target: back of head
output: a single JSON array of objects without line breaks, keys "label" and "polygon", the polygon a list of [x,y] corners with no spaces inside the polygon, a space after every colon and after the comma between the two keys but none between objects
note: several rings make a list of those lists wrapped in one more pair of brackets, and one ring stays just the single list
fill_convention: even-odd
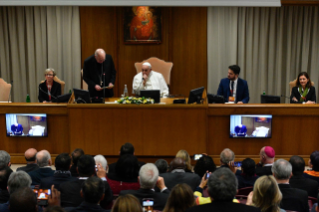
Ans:
[{"label": "back of head", "polygon": [[183,212],[187,210],[189,208],[195,205],[195,203],[193,191],[187,184],[183,183],[184,184],[178,184],[173,187],[171,191],[165,207],[163,211],[164,212]]},{"label": "back of head", "polygon": [[25,187],[17,190],[17,192],[15,192],[12,194],[10,194],[10,198],[9,202],[10,212],[37,212],[37,200],[36,196],[31,188],[27,187]]},{"label": "back of head", "polygon": [[213,172],[216,170],[216,166],[213,160],[210,156],[203,155],[197,162],[194,168],[194,172],[200,176],[201,177],[203,177],[206,172],[206,171]]},{"label": "back of head", "polygon": [[311,164],[313,165],[312,169],[315,171],[319,171],[319,151],[315,151],[313,152],[312,152],[310,156]]},{"label": "back of head", "polygon": [[240,67],[237,65],[232,65],[228,67],[229,69],[233,71],[235,75],[239,75],[240,71]]},{"label": "back of head", "polygon": [[37,150],[33,148],[28,148],[30,149],[26,150],[25,154],[25,158],[27,162],[32,162],[36,161],[36,158]]},{"label": "back of head", "polygon": [[185,162],[184,159],[180,158],[181,157],[177,157],[173,159],[170,164],[170,171],[172,171],[176,169],[181,169],[185,170],[186,168],[187,167]]},{"label": "back of head", "polygon": [[31,178],[26,172],[22,171],[12,172],[11,174],[8,181],[8,190],[10,194],[10,195],[14,193],[17,190],[21,188],[28,187],[30,187],[32,182]]},{"label": "back of head", "polygon": [[166,173],[168,170],[168,164],[166,160],[162,159],[158,159],[155,163],[155,164],[159,171],[159,173]]},{"label": "back of head", "polygon": [[94,158],[90,155],[84,155],[80,157],[77,164],[78,171],[80,176],[84,176],[88,177],[92,176],[95,172],[95,162]]},{"label": "back of head", "polygon": [[66,212],[62,207],[58,206],[50,206],[46,208],[45,212]]},{"label": "back of head", "polygon": [[72,157],[72,161],[74,165],[77,165],[77,162],[79,158],[83,155],[84,155],[84,151],[80,148],[78,148],[74,150],[71,155]]},{"label": "back of head", "polygon": [[131,179],[135,179],[138,177],[139,171],[139,166],[137,158],[133,155],[129,154],[125,154],[125,155],[120,156],[116,164],[115,171],[117,175],[118,176],[124,178]]},{"label": "back of head", "polygon": [[305,169],[305,162],[303,158],[299,156],[295,155],[290,158],[289,162],[292,166],[292,172],[294,176],[301,176],[303,173]]},{"label": "back of head", "polygon": [[106,158],[102,155],[96,155],[94,158],[96,164],[101,164],[104,170],[105,169],[106,171],[107,167],[107,162]]},{"label": "back of head", "polygon": [[51,157],[50,153],[46,150],[42,150],[38,152],[36,156],[38,166],[41,167],[49,166],[50,164]]},{"label": "back of head", "polygon": [[89,177],[82,185],[82,190],[83,196],[85,201],[89,203],[96,204],[99,202],[104,194],[105,190],[105,186],[103,181],[99,178],[94,176],[93,177]]},{"label": "back of head", "polygon": [[55,160],[55,164],[56,170],[67,171],[70,169],[71,161],[71,156],[70,158],[69,154],[66,153],[62,153],[58,155]]},{"label": "back of head", "polygon": [[254,176],[255,174],[255,165],[256,167],[255,161],[250,158],[247,158],[242,161],[242,165],[241,167],[243,171],[243,173],[247,175],[248,176]]},{"label": "back of head", "polygon": [[120,155],[130,154],[133,155],[135,150],[134,151],[134,146],[130,143],[125,143],[125,144],[121,146],[120,153]]},{"label": "back of head", "polygon": [[211,174],[208,180],[208,191],[211,198],[215,201],[226,201],[231,202],[236,194],[237,192],[238,184],[237,179],[234,173],[228,168],[220,168]]},{"label": "back of head", "polygon": [[0,171],[0,189],[5,190],[7,190],[7,185],[9,177],[13,171],[8,167],[6,167],[1,170]]},{"label": "back of head", "polygon": [[273,164],[272,168],[272,172],[274,175],[276,179],[281,180],[286,180],[290,178],[292,172],[292,168],[291,164],[287,161],[283,159],[279,159]]},{"label": "back of head", "polygon": [[187,167],[185,167],[189,170],[192,170],[191,161],[191,159],[189,153],[185,150],[179,150],[176,155],[176,158],[182,158],[185,162]]},{"label": "back of head", "polygon": [[154,164],[150,163],[148,163],[144,165],[140,168],[139,175],[140,187],[144,189],[153,189],[155,186],[157,182],[159,173],[157,168]]},{"label": "back of head", "polygon": [[227,165],[231,162],[234,161],[235,157],[235,155],[233,151],[228,148],[226,148],[221,152],[220,157],[221,164],[222,163],[224,164]]},{"label": "back of head", "polygon": [[142,212],[142,208],[140,203],[138,199],[134,196],[130,194],[125,194],[127,195],[120,196],[117,198],[115,202],[111,212]]},{"label": "back of head", "polygon": [[266,176],[263,176],[257,179],[254,186],[253,199],[253,205],[261,209],[261,211],[274,212],[278,212],[279,210],[280,204],[282,197],[282,195],[280,191],[276,181],[274,177],[270,175]]},{"label": "back of head", "polygon": [[9,154],[5,151],[4,150],[0,150],[0,170],[9,165],[11,158]]}]

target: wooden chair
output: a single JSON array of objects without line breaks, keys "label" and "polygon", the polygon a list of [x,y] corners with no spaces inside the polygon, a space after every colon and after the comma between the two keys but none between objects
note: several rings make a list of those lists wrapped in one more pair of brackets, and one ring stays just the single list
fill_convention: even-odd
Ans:
[{"label": "wooden chair", "polygon": [[[297,81],[297,77],[295,80],[289,82],[290,92],[290,94],[291,96],[292,88],[296,86]],[[314,82],[312,81],[311,80],[311,85],[314,86]]]},{"label": "wooden chair", "polygon": [[248,196],[251,191],[253,191],[253,187],[246,187],[244,188],[238,189],[238,191],[237,195],[243,195]]},{"label": "wooden chair", "polygon": [[143,63],[145,62],[149,62],[152,66],[152,70],[153,70],[162,74],[168,86],[169,84],[170,86],[171,72],[173,65],[173,63],[171,62],[166,62],[163,60],[159,59],[155,57],[152,57],[148,59],[141,62],[137,62],[136,61],[135,66],[137,73],[141,72],[141,68]]},{"label": "wooden chair", "polygon": [[0,79],[0,101],[7,101],[11,99],[10,94],[12,84],[11,86],[11,84],[6,82],[1,78]]},{"label": "wooden chair", "polygon": [[83,68],[81,71],[81,88],[84,90],[88,90],[88,84],[84,81],[83,76]]},{"label": "wooden chair", "polygon": [[[65,82],[61,80],[56,76],[53,78],[54,81],[60,84],[61,84],[61,95],[65,94],[64,93]],[[42,83],[46,80],[42,80],[41,83]]]},{"label": "wooden chair", "polygon": [[316,202],[317,204],[317,198],[312,197],[308,196],[308,202],[310,211],[311,209]]}]

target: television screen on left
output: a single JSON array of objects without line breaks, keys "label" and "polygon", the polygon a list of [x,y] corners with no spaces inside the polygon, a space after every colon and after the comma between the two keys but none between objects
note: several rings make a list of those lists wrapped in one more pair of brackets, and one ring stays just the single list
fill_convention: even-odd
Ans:
[{"label": "television screen on left", "polygon": [[22,114],[20,113],[16,114],[10,113],[12,114],[6,114],[6,130],[7,136],[14,137],[46,137],[48,136],[47,129],[47,114]]}]

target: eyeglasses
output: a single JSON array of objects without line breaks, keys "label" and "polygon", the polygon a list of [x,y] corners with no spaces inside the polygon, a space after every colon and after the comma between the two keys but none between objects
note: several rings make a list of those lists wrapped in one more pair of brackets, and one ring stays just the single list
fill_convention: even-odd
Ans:
[{"label": "eyeglasses", "polygon": [[44,76],[52,77],[54,75],[52,74],[47,74]]}]

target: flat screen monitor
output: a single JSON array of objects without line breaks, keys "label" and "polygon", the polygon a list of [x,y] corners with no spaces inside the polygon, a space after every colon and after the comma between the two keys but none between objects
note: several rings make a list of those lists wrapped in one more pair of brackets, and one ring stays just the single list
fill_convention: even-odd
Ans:
[{"label": "flat screen monitor", "polygon": [[141,90],[140,92],[140,96],[143,97],[150,98],[154,99],[154,103],[160,103],[160,90]]},{"label": "flat screen monitor", "polygon": [[47,114],[33,114],[10,113],[6,114],[6,132],[7,136],[14,137],[46,137],[48,136],[47,129]]},{"label": "flat screen monitor", "polygon": [[280,96],[265,95],[261,95],[261,103],[280,103]]},{"label": "flat screen monitor", "polygon": [[272,115],[239,115],[235,114],[237,115],[230,115],[230,138],[271,138],[272,132]]},{"label": "flat screen monitor", "polygon": [[224,96],[218,95],[209,94],[207,95],[208,101],[208,103],[212,104],[213,103],[225,103],[224,98]]},{"label": "flat screen monitor", "polygon": [[188,104],[190,104],[195,103],[200,104],[202,100],[202,96],[204,89],[204,87],[199,87],[201,88],[197,88],[190,91],[188,100]]},{"label": "flat screen monitor", "polygon": [[91,101],[89,91],[80,89],[73,88],[75,98],[75,102],[78,103],[91,103]]},{"label": "flat screen monitor", "polygon": [[68,94],[61,95],[57,97],[57,102],[60,103],[68,103],[70,98],[72,94],[70,93],[66,93]]}]

